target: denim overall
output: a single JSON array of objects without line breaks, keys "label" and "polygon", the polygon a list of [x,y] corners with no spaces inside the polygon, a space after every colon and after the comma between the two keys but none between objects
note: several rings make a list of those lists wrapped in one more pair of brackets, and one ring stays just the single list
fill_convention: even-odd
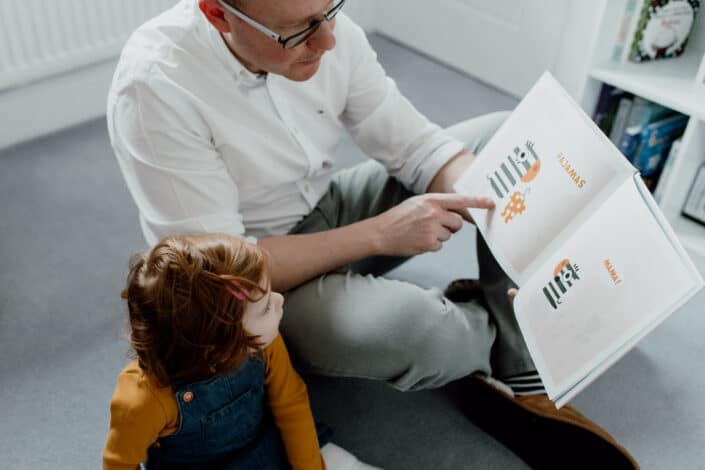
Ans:
[{"label": "denim overall", "polygon": [[174,434],[159,439],[148,451],[147,470],[177,469],[270,469],[275,470],[290,469],[282,439],[269,408],[266,404],[264,360],[261,355],[247,361],[241,368],[228,374],[215,376],[206,380],[174,388],[179,412],[179,427]]}]

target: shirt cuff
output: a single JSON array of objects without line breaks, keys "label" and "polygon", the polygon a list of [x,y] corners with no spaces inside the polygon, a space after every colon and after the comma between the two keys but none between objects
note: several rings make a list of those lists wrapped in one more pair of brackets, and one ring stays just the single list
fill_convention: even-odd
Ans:
[{"label": "shirt cuff", "polygon": [[453,157],[462,151],[466,149],[465,145],[461,142],[457,140],[452,140],[443,144],[432,153],[424,163],[423,177],[419,178],[417,184],[419,188],[414,188],[416,193],[425,193],[433,179],[444,165]]}]

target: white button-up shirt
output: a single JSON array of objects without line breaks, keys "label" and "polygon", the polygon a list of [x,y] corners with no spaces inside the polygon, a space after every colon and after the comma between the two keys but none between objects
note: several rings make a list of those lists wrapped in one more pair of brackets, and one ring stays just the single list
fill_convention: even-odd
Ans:
[{"label": "white button-up shirt", "polygon": [[208,232],[222,232],[255,238],[286,234],[296,223],[309,214],[326,191],[336,168],[334,156],[346,129],[367,155],[381,162],[393,176],[414,192],[423,193],[438,170],[464,146],[423,117],[399,92],[394,82],[385,74],[361,29],[342,13],[338,15],[335,29],[336,47],[323,56],[318,72],[307,82],[295,82],[278,75],[255,75],[243,67],[230,51],[217,30],[205,20],[195,0],[183,0],[174,7],[142,26],[130,37],[122,53],[109,94],[107,116],[111,142],[130,191],[138,207],[144,236],[151,245],[165,235]]}]

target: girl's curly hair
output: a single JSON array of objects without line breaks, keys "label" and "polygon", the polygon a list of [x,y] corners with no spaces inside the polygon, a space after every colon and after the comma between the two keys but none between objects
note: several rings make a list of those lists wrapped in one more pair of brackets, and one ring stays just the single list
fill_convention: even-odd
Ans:
[{"label": "girl's curly hair", "polygon": [[[174,236],[165,238],[145,254],[132,258],[126,286],[121,296],[127,300],[130,329],[130,341],[141,368],[161,386],[166,386],[203,380],[217,373],[228,372],[238,367],[247,358],[250,348],[259,349],[262,345],[242,327],[242,320],[247,304],[257,300],[268,291],[260,285],[267,275],[267,264],[265,255],[257,246],[225,234]],[[249,293],[245,300],[240,300],[229,292],[234,285]]]}]

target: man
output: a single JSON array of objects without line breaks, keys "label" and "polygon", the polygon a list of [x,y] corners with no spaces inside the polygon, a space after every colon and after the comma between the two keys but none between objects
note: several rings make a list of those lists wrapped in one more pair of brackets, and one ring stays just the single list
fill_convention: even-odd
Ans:
[{"label": "man", "polygon": [[[490,415],[476,418],[533,465],[546,466],[562,461],[545,449],[589,450],[598,462],[631,468],[633,459],[604,431],[568,408],[558,412],[542,393],[542,387],[517,327],[507,289],[514,287],[478,236],[479,284],[459,283],[442,292],[384,278],[383,274],[412,255],[437,250],[462,226],[469,207],[492,209],[491,199],[453,194],[452,185],[505,118],[501,113],[474,119],[444,131],[419,114],[385,74],[361,29],[341,12],[345,0],[185,0],[139,29],[126,44],[109,96],[108,119],[111,140],[129,188],[139,208],[143,233],[150,244],[166,234],[221,231],[251,238],[272,254],[272,288],[286,293],[287,311],[281,327],[293,353],[312,371],[323,374],[373,378],[385,381],[401,391],[435,387],[472,374],[494,377],[505,382],[470,380],[468,395],[481,402],[470,409],[485,409],[485,402],[494,404]],[[336,173],[334,154],[346,130],[373,161]]]}]

